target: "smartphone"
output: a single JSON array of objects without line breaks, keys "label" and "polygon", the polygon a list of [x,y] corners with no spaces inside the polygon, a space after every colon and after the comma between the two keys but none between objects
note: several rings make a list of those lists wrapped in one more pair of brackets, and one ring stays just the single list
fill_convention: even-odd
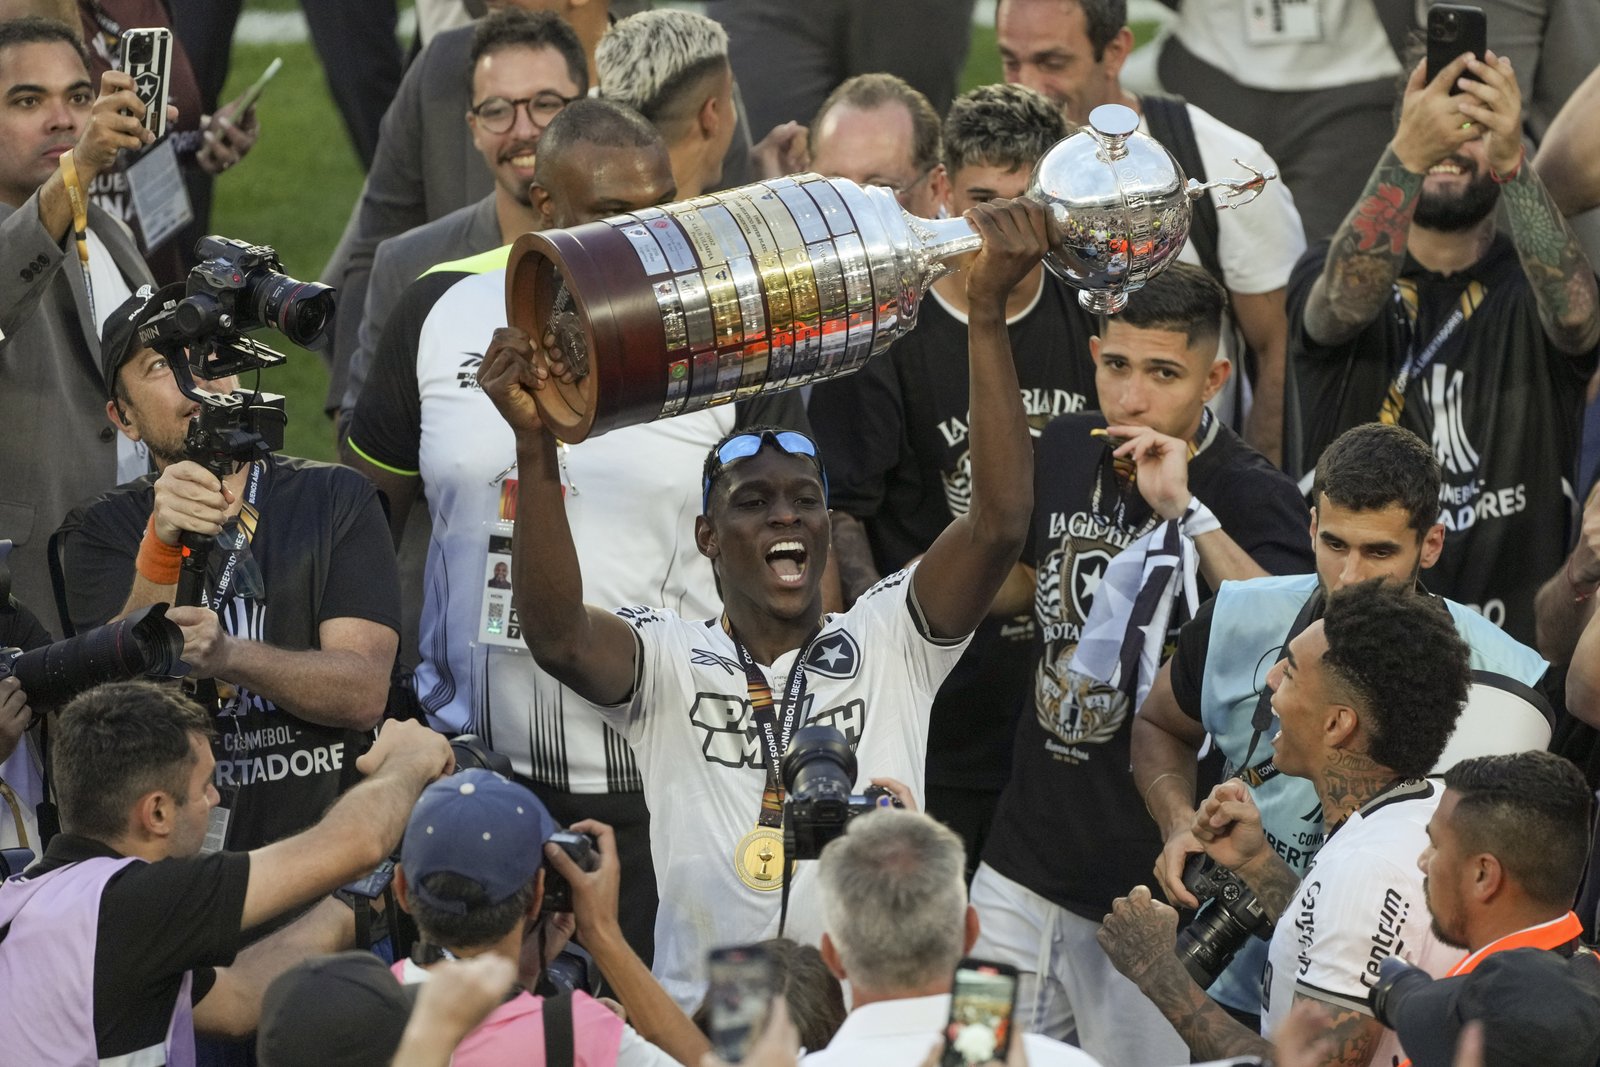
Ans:
[{"label": "smartphone", "polygon": [[168,106],[170,91],[173,37],[169,28],[130,28],[121,34],[121,69],[133,79],[136,93],[145,106],[146,112],[143,124],[158,140],[166,131]]},{"label": "smartphone", "polygon": [[950,1014],[945,1030],[945,1043],[941,1058],[941,1067],[973,1067],[993,1061],[1004,1061],[1008,1054],[1018,981],[1018,969],[1006,964],[970,958],[959,963],[953,981]]},{"label": "smartphone", "polygon": [[754,944],[713,949],[708,955],[709,999],[709,1039],[716,1054],[727,1063],[741,1063],[765,1027],[771,1003],[777,991],[774,959],[764,945]]},{"label": "smartphone", "polygon": [[391,857],[383,861],[370,873],[341,887],[342,891],[372,900],[382,895],[392,881],[397,862]]},{"label": "smartphone", "polygon": [[237,99],[237,106],[234,113],[236,121],[243,121],[243,117],[257,102],[266,86],[281,69],[283,65],[282,57],[275,57],[263,72]]},{"label": "smartphone", "polygon": [[[1486,18],[1482,9],[1466,5],[1439,3],[1429,10],[1427,20],[1427,75],[1430,80],[1441,70],[1464,52],[1472,52],[1479,61],[1484,60],[1487,41]],[[1458,84],[1453,84],[1449,90],[1452,94],[1462,92]]]}]

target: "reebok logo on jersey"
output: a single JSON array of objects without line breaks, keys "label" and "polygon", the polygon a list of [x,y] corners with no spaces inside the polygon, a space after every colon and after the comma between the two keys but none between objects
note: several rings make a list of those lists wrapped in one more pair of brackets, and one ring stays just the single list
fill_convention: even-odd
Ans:
[{"label": "reebok logo on jersey", "polygon": [[848,679],[856,676],[860,667],[861,653],[855,639],[847,632],[841,630],[818,638],[813,644],[807,656],[805,664],[806,669],[835,679]]},{"label": "reebok logo on jersey", "polygon": [[694,648],[691,652],[690,660],[692,665],[723,668],[729,674],[741,673],[739,665],[735,660],[712,651],[704,649]]},{"label": "reebok logo on jersey", "polygon": [[477,370],[483,360],[483,353],[463,352],[468,358],[461,363],[457,375],[457,388],[465,390],[482,390],[477,380]]}]

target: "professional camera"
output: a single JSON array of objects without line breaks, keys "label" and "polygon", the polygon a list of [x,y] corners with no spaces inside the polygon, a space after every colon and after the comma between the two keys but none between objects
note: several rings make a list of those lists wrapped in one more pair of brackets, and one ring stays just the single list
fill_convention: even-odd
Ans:
[{"label": "professional camera", "polygon": [[[318,283],[302,282],[284,274],[276,252],[271,247],[218,236],[203,237],[195,248],[201,262],[191,270],[187,280],[187,296],[177,307],[178,328],[195,337],[235,335],[262,327],[277,329],[292,342],[303,347],[313,345],[327,328],[334,309],[333,289]],[[236,372],[228,369],[218,377]]]},{"label": "professional camera", "polygon": [[1397,1029],[1397,1009],[1414,991],[1432,984],[1433,978],[1425,971],[1408,963],[1401,958],[1392,956],[1383,959],[1379,965],[1379,977],[1369,990],[1368,1001],[1374,1017],[1383,1025],[1391,1029]]},{"label": "professional camera", "polygon": [[[597,870],[600,864],[596,840],[592,835],[579,831],[563,829],[551,835],[547,842],[558,845],[583,871],[590,872]],[[573,908],[572,888],[568,880],[553,868],[546,866],[545,871],[544,890],[542,910],[548,912],[571,912]]]},{"label": "professional camera", "polygon": [[[167,604],[156,604],[86,633],[25,652],[15,648],[0,647],[0,679],[17,676],[32,708],[46,711],[61,706],[78,694],[101,683],[141,677],[176,678],[188,675],[188,665],[181,660],[184,639],[178,626],[165,618]],[[0,605],[9,599],[10,573],[7,560],[13,544],[7,539],[0,542]]]},{"label": "professional camera", "polygon": [[1203,988],[1208,988],[1229,963],[1248,937],[1253,935],[1264,940],[1271,936],[1272,923],[1253,890],[1231,871],[1215,863],[1203,853],[1196,853],[1186,862],[1182,877],[1184,886],[1202,903],[1196,917],[1178,936],[1175,950],[1191,977]]},{"label": "professional camera", "polygon": [[491,749],[476,734],[462,734],[450,739],[450,744],[455,760],[455,773],[468,769],[481,769],[490,771],[508,779],[514,778],[510,757]]},{"label": "professional camera", "polygon": [[857,796],[850,793],[857,774],[857,760],[841,732],[831,726],[805,726],[796,733],[782,764],[782,779],[785,791],[784,820],[785,856],[791,860],[817,859],[825,845],[843,833],[850,819],[881,807],[900,806],[887,790],[873,785]]}]

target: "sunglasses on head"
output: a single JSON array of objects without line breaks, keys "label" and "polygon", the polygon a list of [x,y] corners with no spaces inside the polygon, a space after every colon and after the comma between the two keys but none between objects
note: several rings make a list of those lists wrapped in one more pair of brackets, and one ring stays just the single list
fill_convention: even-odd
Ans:
[{"label": "sunglasses on head", "polygon": [[757,433],[743,433],[730,438],[717,449],[715,466],[703,479],[703,512],[709,513],[709,497],[714,482],[732,462],[754,456],[768,441],[787,454],[809,457],[817,467],[823,483],[824,498],[828,491],[827,477],[814,442],[805,434],[794,431],[768,431]]}]

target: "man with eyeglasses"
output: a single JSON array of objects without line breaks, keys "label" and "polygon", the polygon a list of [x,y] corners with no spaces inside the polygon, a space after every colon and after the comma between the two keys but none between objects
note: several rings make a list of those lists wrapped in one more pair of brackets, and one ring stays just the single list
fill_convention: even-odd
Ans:
[{"label": "man with eyeglasses", "polygon": [[484,252],[511,242],[522,233],[543,228],[545,223],[530,200],[536,145],[553,118],[587,88],[583,47],[574,30],[554,14],[510,8],[491,14],[476,25],[467,68],[473,106],[463,115],[475,148],[494,177],[494,189],[481,200],[383,242],[377,248],[367,282],[356,347],[348,362],[341,406],[341,442],[368,374],[374,349],[401,291],[431,266]]},{"label": "man with eyeglasses", "polygon": [[[80,631],[155,603],[175,604],[184,532],[219,538],[208,554],[203,606],[173,607],[166,616],[183,629],[183,654],[197,679],[215,679],[222,696],[216,722],[214,782],[222,798],[210,818],[214,845],[235,851],[255,849],[310,827],[358,777],[354,765],[384,713],[398,640],[399,604],[394,556],[377,495],[361,476],[340,466],[277,455],[242,465],[221,479],[186,457],[185,436],[199,405],[180,392],[166,356],[139,344],[138,329],[162,306],[147,285],[110,314],[102,338],[105,416],[120,433],[147,446],[158,473],[127,482],[94,501],[63,541],[69,615]],[[232,390],[237,378],[206,382],[211,390]]]},{"label": "man with eyeglasses", "polygon": [[[856,375],[816,386],[809,401],[813,424],[833,467],[835,547],[847,600],[925,551],[952,519],[966,511],[972,482],[967,423],[969,399],[965,374],[969,308],[964,274],[953,273],[937,281],[921,306],[916,328]],[[1028,186],[1036,158],[1068,132],[1060,113],[1044,97],[1020,86],[985,86],[957,98],[944,124],[941,155],[939,126],[921,95],[888,75],[863,75],[840,87],[815,121],[814,154],[818,172],[869,180],[902,182],[931,162],[928,180],[904,186],[907,210],[929,217],[943,207],[956,214],[992,198],[1020,196]],[[1009,617],[988,619],[978,630],[966,655],[938,693],[928,739],[928,811],[956,829],[966,842],[969,879],[982,851],[993,811],[1011,772],[1011,733],[1027,693],[1035,626],[1029,613],[1020,610]],[[1006,325],[1030,430],[1037,436],[1054,416],[1094,409],[1096,398],[1089,343],[1096,326],[1071,289],[1040,265],[1027,272],[1007,296]],[[876,130],[882,140],[875,155],[860,143],[866,130]],[[902,145],[903,159],[885,158],[883,144]],[[922,131],[914,138],[893,133],[908,126]],[[909,124],[900,117],[907,111],[923,117]]]},{"label": "man with eyeglasses", "polygon": [[898,76],[881,73],[860,74],[840,84],[823,102],[809,128],[811,169],[824,176],[846,178],[863,185],[878,185],[893,189],[903,209],[916,216],[933,219],[946,205],[947,179],[941,155],[941,120],[926,97]]},{"label": "man with eyeglasses", "polygon": [[[648,843],[650,824],[634,759],[624,743],[580,700],[537,667],[518,634],[519,621],[507,592],[486,588],[495,562],[509,562],[510,529],[518,488],[513,434],[496,416],[474,377],[490,328],[505,321],[505,265],[508,247],[434,268],[404,291],[375,353],[372,376],[355,410],[349,441],[352,465],[373,479],[388,497],[397,538],[422,491],[434,519],[421,591],[420,660],[415,675],[416,698],[431,725],[447,732],[475,732],[510,759],[516,774],[563,824],[594,817],[615,827],[623,870],[621,919],[630,943],[647,962],[651,955],[656,892]],[[799,393],[788,393],[604,434],[561,452],[565,512],[579,539],[592,595],[622,604],[650,599],[692,616],[715,611],[715,576],[688,536],[663,538],[653,518],[696,513],[702,500],[696,468],[706,449],[734,428],[761,422],[806,428]],[[549,226],[567,227],[652,206],[674,196],[670,161],[659,132],[636,112],[606,99],[584,99],[563,108],[540,140],[532,198]]]},{"label": "man with eyeglasses", "polygon": [[[765,427],[740,431],[720,441],[703,463],[702,513],[694,519],[694,544],[714,569],[722,601],[721,616],[684,616],[666,607],[592,608],[595,568],[581,563],[563,503],[562,448],[543,428],[534,395],[565,367],[544,364],[520,330],[497,331],[478,378],[515,433],[519,489],[512,576],[525,639],[541,666],[595,706],[594,714],[626,737],[638,762],[653,822],[652,848],[660,891],[654,971],[677,1001],[691,1005],[704,992],[704,951],[713,946],[774,937],[787,882],[787,935],[813,945],[821,938],[820,906],[811,865],[785,863],[779,767],[790,737],[802,726],[831,725],[856,754],[859,787],[878,777],[898,778],[921,805],[928,718],[934,694],[968,642],[1021,549],[1031,505],[1032,453],[1005,326],[1006,297],[1048,248],[1051,222],[1041,206],[1023,200],[977,206],[968,214],[984,240],[967,276],[970,349],[972,505],[949,525],[914,567],[886,578],[843,614],[823,614],[823,577],[831,547],[824,464],[810,438]],[[633,519],[658,537],[687,534],[682,516]]]}]

